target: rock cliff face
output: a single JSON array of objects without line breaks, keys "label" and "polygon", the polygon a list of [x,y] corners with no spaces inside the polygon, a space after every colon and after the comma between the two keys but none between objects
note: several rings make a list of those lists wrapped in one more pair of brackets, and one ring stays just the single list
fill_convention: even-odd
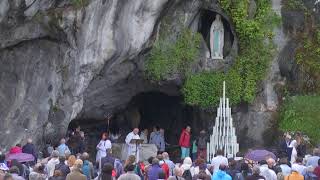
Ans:
[{"label": "rock cliff face", "polygon": [[[237,53],[237,38],[231,22],[215,0],[103,0],[0,0],[0,138],[0,148],[6,148],[11,145],[19,142],[28,136],[34,137],[40,145],[48,139],[56,139],[64,135],[71,120],[76,118],[97,119],[103,119],[105,114],[114,112],[125,107],[133,96],[141,92],[158,91],[171,95],[180,95],[181,78],[159,84],[152,83],[144,78],[143,65],[145,58],[153,43],[163,29],[168,28],[173,38],[184,27],[188,27],[194,31],[199,31],[199,24],[202,20],[204,10],[213,13],[221,13],[228,27],[229,39],[225,52],[229,53],[225,62],[218,64],[209,64],[202,59],[197,62],[196,70],[200,71],[204,69],[221,69],[231,64]],[[272,62],[266,79],[261,86],[261,90],[255,102],[248,107],[241,106],[236,110],[235,119],[238,124],[240,137],[247,138],[246,143],[250,145],[258,142],[262,145],[263,135],[262,131],[271,126],[279,104],[276,89],[276,85],[283,83],[278,64],[279,55]],[[275,30],[275,40],[280,53],[288,41],[281,28]],[[280,15],[280,4],[273,0],[274,7]],[[166,22],[168,18],[172,19],[170,23]]]},{"label": "rock cliff face", "polygon": [[[167,4],[167,0],[108,1],[102,0],[89,1],[82,7],[78,7],[68,1],[40,0],[31,1],[17,0],[1,0],[0,18],[1,25],[0,29],[1,49],[0,53],[1,79],[0,92],[1,96],[0,115],[1,123],[0,132],[2,148],[20,141],[23,137],[30,136],[35,137],[40,143],[40,137],[58,137],[64,134],[69,123],[82,110],[84,102],[84,94],[92,80],[99,78],[99,73],[103,68],[108,77],[108,86],[113,87],[114,92],[118,91],[115,85],[121,80],[127,78],[129,74],[136,66],[131,60],[138,56],[147,46],[155,30],[156,25]],[[112,108],[117,107],[116,101]],[[118,96],[117,93],[109,96]]]}]

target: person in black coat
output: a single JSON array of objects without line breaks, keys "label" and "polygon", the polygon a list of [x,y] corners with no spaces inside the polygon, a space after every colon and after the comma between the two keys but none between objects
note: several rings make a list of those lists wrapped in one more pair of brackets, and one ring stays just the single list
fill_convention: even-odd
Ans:
[{"label": "person in black coat", "polygon": [[289,159],[289,154],[291,159],[291,153],[292,149],[290,150],[291,149],[287,147],[290,145],[291,141],[291,137],[290,135],[285,133],[283,136],[283,137],[280,141],[279,145],[279,149],[278,156],[281,157],[288,157]]},{"label": "person in black coat", "polygon": [[70,169],[68,165],[65,164],[65,160],[66,160],[64,156],[60,156],[59,159],[59,164],[56,164],[55,166],[55,170],[60,170],[64,178],[66,178],[67,174],[71,173],[70,172]]},{"label": "person in black coat", "polygon": [[25,144],[22,148],[22,152],[24,153],[31,154],[33,155],[35,159],[34,163],[38,162],[37,161],[38,155],[37,150],[35,146],[32,142],[32,139],[28,138],[30,139],[27,139],[27,144]]}]

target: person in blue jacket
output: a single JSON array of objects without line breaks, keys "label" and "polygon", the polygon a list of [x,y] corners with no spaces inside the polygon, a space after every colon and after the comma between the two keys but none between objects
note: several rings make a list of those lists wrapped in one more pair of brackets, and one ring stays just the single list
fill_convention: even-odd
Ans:
[{"label": "person in blue jacket", "polygon": [[227,166],[223,164],[219,166],[219,170],[213,174],[212,179],[213,180],[232,180],[231,176],[226,173],[227,167]]}]

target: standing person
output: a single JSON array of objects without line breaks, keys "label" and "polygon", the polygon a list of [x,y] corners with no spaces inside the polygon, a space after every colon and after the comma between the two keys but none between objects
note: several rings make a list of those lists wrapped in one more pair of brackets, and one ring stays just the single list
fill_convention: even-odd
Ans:
[{"label": "standing person", "polygon": [[291,153],[289,153],[290,161],[291,165],[292,164],[296,161],[297,156],[297,152],[296,148],[297,146],[297,142],[298,141],[295,140],[291,141],[291,142],[288,148]]},{"label": "standing person", "polygon": [[213,174],[212,179],[213,180],[232,180],[231,176],[226,173],[227,167],[227,166],[222,164],[219,166],[219,170],[215,173]]},{"label": "standing person", "polygon": [[291,167],[289,167],[287,158],[281,158],[279,162],[280,164],[280,166],[279,166],[281,169],[282,173],[284,176],[288,176],[291,172]]},{"label": "standing person", "polygon": [[197,153],[198,158],[205,159],[207,155],[207,137],[206,132],[205,130],[201,130],[200,133],[199,137],[197,139],[198,155]]},{"label": "standing person", "polygon": [[179,143],[180,148],[181,146],[181,159],[185,159],[183,158],[188,157],[190,156],[190,145],[191,131],[191,127],[189,126],[187,126],[182,132],[180,136]]},{"label": "standing person", "polygon": [[67,161],[67,165],[69,166],[70,170],[71,171],[75,163],[76,159],[77,158],[73,155],[70,155]]},{"label": "standing person", "polygon": [[80,131],[80,140],[78,146],[78,153],[82,154],[83,153],[84,153],[86,148],[85,141],[85,135],[83,131]]},{"label": "standing person", "polygon": [[106,149],[111,149],[112,147],[111,141],[109,140],[108,139],[108,135],[107,133],[103,133],[101,137],[101,139],[99,143],[96,147],[97,151],[96,160],[97,163],[99,163],[101,158],[106,156]]},{"label": "standing person", "polygon": [[82,169],[83,161],[81,159],[77,159],[75,162],[74,167],[73,165],[73,170],[67,175],[66,180],[87,180],[86,176],[82,174],[81,169]]},{"label": "standing person", "polygon": [[208,171],[205,164],[201,164],[199,167],[199,172],[195,175],[193,176],[192,180],[211,180],[211,175],[208,175],[206,171]]},{"label": "standing person", "polygon": [[258,166],[254,166],[252,169],[252,175],[249,176],[245,179],[248,180],[266,180],[266,178],[260,175],[260,168]]},{"label": "standing person", "polygon": [[181,176],[187,180],[192,180],[192,178],[194,174],[194,167],[192,167],[193,164],[191,159],[190,157],[186,157],[183,161],[183,165],[182,163],[181,168],[183,171],[183,175]]},{"label": "standing person", "polygon": [[191,152],[192,156],[192,160],[195,161],[197,158],[198,147],[197,146],[197,140],[195,139],[193,140],[192,141],[192,148]]},{"label": "standing person", "polygon": [[78,125],[75,130],[75,131],[71,133],[71,136],[68,141],[68,146],[71,150],[72,154],[78,154],[79,152],[79,145],[81,142],[81,136],[80,131],[81,133],[81,127]]},{"label": "standing person", "polygon": [[217,172],[219,169],[220,165],[224,165],[227,166],[228,164],[228,160],[225,156],[224,158],[224,154],[222,150],[217,150],[216,155],[217,156],[213,158],[211,162],[211,166],[212,164],[214,168],[214,172]]},{"label": "standing person", "polygon": [[[280,141],[279,148],[280,149],[279,152],[278,151],[280,157],[288,157],[289,151],[288,153],[288,148],[291,142],[291,137],[288,133],[284,133],[282,140]],[[290,162],[290,159],[289,160]]]},{"label": "standing person", "polygon": [[304,176],[299,173],[298,170],[293,167],[292,166],[292,170],[291,174],[285,177],[285,180],[304,180]]},{"label": "standing person", "polygon": [[157,155],[157,157],[159,160],[159,165],[160,165],[162,169],[165,174],[165,179],[169,179],[168,178],[170,174],[170,169],[168,164],[166,164],[163,158],[162,154],[158,154],[160,155]]},{"label": "standing person", "polygon": [[19,175],[19,168],[15,166],[14,166],[10,168],[9,171],[9,172],[12,176],[13,180],[25,180],[25,178]]},{"label": "standing person", "polygon": [[205,173],[211,177],[211,173],[210,172],[207,168],[206,165],[207,167],[206,161],[203,159],[200,158],[195,161],[194,174],[195,175],[199,174],[201,170],[200,170],[204,165],[205,169],[204,168],[205,172]]},{"label": "standing person", "polygon": [[34,163],[38,162],[37,161],[38,155],[37,150],[35,146],[32,142],[32,140],[33,139],[29,138],[27,140],[26,146],[25,144],[22,148],[22,152],[24,153],[31,154],[33,155],[35,159]]},{"label": "standing person", "polygon": [[182,176],[182,169],[178,167],[175,167],[174,170],[174,174],[173,172],[174,176],[171,176],[167,179],[170,180],[185,180]]},{"label": "standing person", "polygon": [[55,150],[52,153],[51,158],[48,162],[47,164],[47,168],[48,176],[49,177],[53,176],[55,168],[56,165],[59,164],[59,151]]},{"label": "standing person", "polygon": [[59,156],[65,156],[65,152],[68,151],[70,151],[69,147],[66,145],[66,141],[63,137],[60,141],[60,144],[57,148],[57,149],[59,152]]},{"label": "standing person", "polygon": [[126,167],[126,173],[121,175],[120,176],[118,179],[119,180],[140,180],[140,177],[137,175],[136,175],[134,171],[135,167],[133,164],[128,164]]},{"label": "standing person", "polygon": [[296,171],[303,176],[305,176],[307,171],[307,167],[303,165],[303,158],[299,157],[295,160],[297,161],[293,164],[292,165],[292,169],[296,169],[294,170]]},{"label": "standing person", "polygon": [[151,139],[150,144],[155,144],[157,148],[158,152],[158,154],[162,153],[165,149],[165,144],[164,139],[160,132],[160,128],[157,126],[152,138]]},{"label": "standing person", "polygon": [[304,138],[303,138],[301,133],[297,133],[296,136],[297,146],[296,148],[297,152],[297,156],[299,157],[303,157],[301,158],[305,157],[306,153],[306,144],[304,140]]},{"label": "standing person", "polygon": [[162,155],[166,164],[168,164],[169,168],[170,168],[169,175],[172,176],[173,175],[173,171],[175,167],[175,163],[174,165],[173,161],[170,160],[169,155],[167,152],[163,152]]},{"label": "standing person", "polygon": [[136,147],[136,144],[134,144],[130,143],[132,139],[140,139],[139,134],[138,135],[139,131],[139,129],[138,128],[134,128],[132,132],[129,133],[126,137],[125,141],[127,145],[127,152],[128,150],[127,154],[128,158],[131,154],[132,155],[136,156],[136,162],[139,162],[139,147]]},{"label": "standing person", "polygon": [[151,143],[155,134],[155,133],[157,130],[155,125],[153,128],[153,130],[150,135],[149,143]]},{"label": "standing person", "polygon": [[148,143],[148,129],[144,129],[141,133],[140,138],[143,139],[143,143],[146,144]]},{"label": "standing person", "polygon": [[66,178],[67,174],[71,173],[70,172],[70,169],[68,165],[65,164],[65,160],[66,160],[64,156],[60,156],[59,159],[59,164],[56,164],[55,166],[55,170],[57,170],[61,171],[63,177]]},{"label": "standing person", "polygon": [[67,177],[63,176],[63,173],[59,170],[55,170],[54,173],[54,175],[47,180],[65,180],[66,178]]},{"label": "standing person", "polygon": [[96,177],[95,180],[115,180],[115,179],[112,175],[113,168],[112,164],[108,163],[107,163],[103,165],[101,172],[99,175],[99,176]]},{"label": "standing person", "polygon": [[267,180],[277,180],[277,176],[275,172],[276,171],[274,171],[270,169],[269,168],[269,167],[266,160],[264,160],[260,162],[260,173],[261,171],[260,175],[264,176]]},{"label": "standing person", "polygon": [[159,174],[160,172],[164,172],[163,171],[159,164],[159,160],[157,158],[153,158],[152,162],[152,166],[151,167],[148,171],[148,176],[147,174],[148,180],[158,180]]},{"label": "standing person", "polygon": [[137,175],[143,180],[143,177],[142,168],[141,168],[139,163],[136,163],[136,157],[134,155],[130,155],[126,161],[124,167],[125,165],[125,169],[126,169],[128,165],[134,165],[135,169],[134,167],[134,173]]},{"label": "standing person", "polygon": [[311,166],[314,168],[318,166],[318,161],[320,158],[320,149],[316,148],[314,149],[313,150],[313,156],[309,157],[307,160],[306,166],[308,167]]},{"label": "standing person", "polygon": [[34,167],[32,172],[30,172],[29,176],[29,180],[46,180],[48,178],[45,172],[45,166],[41,164],[36,164]]},{"label": "standing person", "polygon": [[82,172],[87,178],[87,180],[89,180],[93,179],[94,175],[94,167],[92,162],[90,162],[89,158],[89,154],[86,152],[84,152],[81,156],[82,162],[83,160]]}]

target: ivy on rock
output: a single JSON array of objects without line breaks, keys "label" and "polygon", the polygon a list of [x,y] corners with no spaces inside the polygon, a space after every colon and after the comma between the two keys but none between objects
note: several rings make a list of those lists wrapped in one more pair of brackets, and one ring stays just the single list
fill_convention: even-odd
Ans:
[{"label": "ivy on rock", "polygon": [[216,106],[221,95],[221,91],[222,81],[225,80],[227,85],[227,94],[233,105],[243,102],[252,102],[255,98],[259,81],[264,78],[270,61],[273,57],[275,47],[271,40],[273,36],[272,29],[280,23],[280,19],[273,11],[269,0],[262,0],[256,1],[257,5],[257,10],[253,18],[248,18],[248,12],[249,2],[246,0],[239,0],[235,1],[227,0],[219,0],[222,7],[231,18],[235,26],[236,32],[239,38],[239,55],[236,59],[235,63],[227,73],[207,72],[203,72],[199,74],[192,74],[187,77],[183,90],[186,103],[193,105],[197,105],[205,108],[209,107]]},{"label": "ivy on rock", "polygon": [[188,29],[184,29],[178,37],[176,41],[172,42],[171,40],[165,39],[159,39],[155,44],[150,53],[145,65],[145,72],[148,78],[157,81],[165,80],[177,74],[185,74],[188,70],[192,62],[198,57],[201,37],[200,33],[194,33]]}]

